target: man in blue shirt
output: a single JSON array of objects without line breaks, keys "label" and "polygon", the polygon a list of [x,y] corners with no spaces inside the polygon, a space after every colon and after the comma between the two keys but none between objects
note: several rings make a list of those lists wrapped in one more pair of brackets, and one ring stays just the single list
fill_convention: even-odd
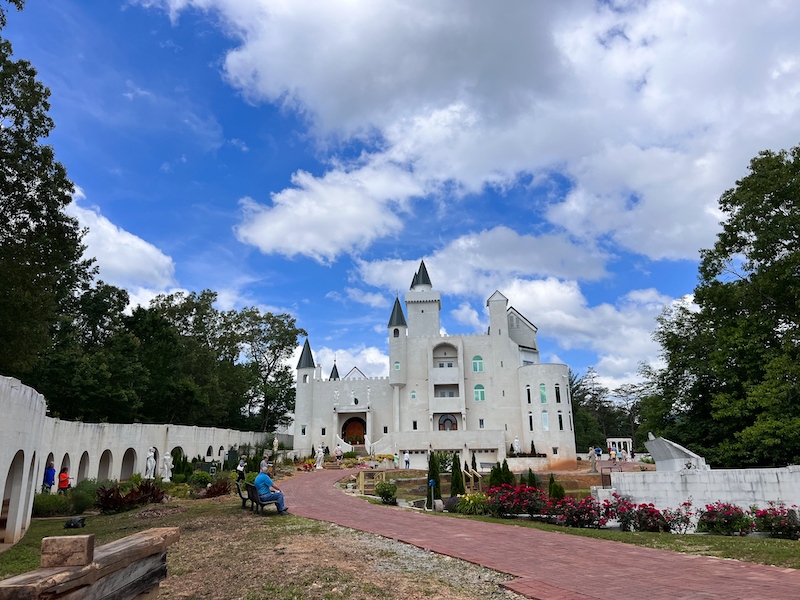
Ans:
[{"label": "man in blue shirt", "polygon": [[55,475],[56,472],[54,467],[54,463],[50,462],[45,470],[42,492],[45,493],[51,493],[52,486],[54,485]]},{"label": "man in blue shirt", "polygon": [[278,515],[285,516],[289,514],[285,507],[283,493],[274,484],[268,474],[268,467],[263,466],[260,473],[255,479],[254,484],[258,492],[260,499],[265,502],[272,501],[277,501]]}]

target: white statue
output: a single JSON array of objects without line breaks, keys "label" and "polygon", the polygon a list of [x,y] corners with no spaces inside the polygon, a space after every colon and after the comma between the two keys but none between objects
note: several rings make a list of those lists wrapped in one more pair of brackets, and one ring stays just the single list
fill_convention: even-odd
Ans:
[{"label": "white statue", "polygon": [[146,471],[145,469],[144,479],[153,479],[156,465],[155,457],[155,448],[149,447],[146,462]]},{"label": "white statue", "polygon": [[324,450],[322,445],[320,444],[316,451],[316,469],[323,469],[324,457]]},{"label": "white statue", "polygon": [[521,450],[520,442],[518,437],[515,437],[513,444],[515,454],[520,454]]},{"label": "white statue", "polygon": [[165,482],[170,482],[173,468],[173,460],[172,455],[168,453],[164,456],[162,465],[161,474],[162,480]]},{"label": "white statue", "polygon": [[597,473],[597,460],[596,453],[593,451],[589,453],[589,458],[590,468],[589,473]]},{"label": "white statue", "polygon": [[276,455],[278,451],[279,446],[279,442],[276,435],[276,437],[273,440],[273,453]]}]

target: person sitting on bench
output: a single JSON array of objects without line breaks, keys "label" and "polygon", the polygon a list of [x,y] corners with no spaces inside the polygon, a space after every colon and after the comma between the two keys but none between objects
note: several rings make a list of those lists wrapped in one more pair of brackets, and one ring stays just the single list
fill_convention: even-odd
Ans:
[{"label": "person sitting on bench", "polygon": [[273,501],[277,502],[278,514],[284,516],[289,514],[285,507],[283,493],[274,484],[268,474],[268,466],[262,466],[260,474],[256,477],[254,482],[260,498],[263,502],[268,502]]}]

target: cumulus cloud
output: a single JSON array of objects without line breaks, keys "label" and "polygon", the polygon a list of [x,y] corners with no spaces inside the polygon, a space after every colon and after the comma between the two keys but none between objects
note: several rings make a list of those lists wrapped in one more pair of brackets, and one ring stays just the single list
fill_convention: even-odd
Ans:
[{"label": "cumulus cloud", "polygon": [[[175,266],[173,260],[154,245],[114,224],[101,214],[98,208],[83,208],[75,200],[67,207],[67,212],[78,219],[81,226],[89,229],[84,241],[87,246],[86,255],[96,258],[101,277],[105,282],[128,289],[147,288],[162,290],[175,285]],[[81,190],[76,195],[77,199],[85,198]]]},{"label": "cumulus cloud", "polygon": [[[555,200],[548,217],[575,235],[609,240],[626,249],[654,258],[696,258],[696,249],[710,245],[718,228],[714,208],[719,194],[742,174],[749,158],[765,147],[789,147],[800,137],[798,64],[800,11],[793,3],[701,3],[679,0],[646,3],[508,2],[500,7],[477,1],[428,3],[421,0],[401,0],[383,4],[300,1],[278,4],[263,0],[244,3],[225,0],[141,0],[143,4],[165,8],[175,20],[188,9],[210,12],[237,44],[223,57],[224,78],[252,102],[269,102],[305,115],[317,136],[379,140],[368,153],[367,162],[395,161],[428,193],[444,183],[463,193],[513,185],[522,174],[563,173],[575,186],[567,198]],[[391,198],[379,191],[363,194],[348,166],[336,166],[316,183],[320,188],[335,180],[339,197],[350,196],[368,210],[353,226],[336,219],[344,228],[328,245],[319,241],[316,222],[304,244],[270,242],[266,235],[303,213],[330,214],[330,203],[305,184],[276,193],[277,205],[248,213],[240,229],[242,241],[290,256],[303,252],[325,262],[362,247],[400,227],[399,217],[383,204]]]},{"label": "cumulus cloud", "polygon": [[460,323],[471,326],[476,331],[481,331],[485,330],[488,324],[488,319],[483,316],[483,317],[467,302],[462,302],[457,309],[451,311],[450,314]]},{"label": "cumulus cloud", "polygon": [[[327,347],[316,348],[312,347],[312,351],[316,365],[321,363],[323,377],[327,378],[331,372],[335,359],[340,376],[345,376],[353,367],[357,367],[368,377],[387,377],[389,372],[389,357],[376,347],[363,345],[359,345],[354,347],[334,349]],[[295,351],[290,361],[292,368],[297,365],[303,346],[299,346]]]}]

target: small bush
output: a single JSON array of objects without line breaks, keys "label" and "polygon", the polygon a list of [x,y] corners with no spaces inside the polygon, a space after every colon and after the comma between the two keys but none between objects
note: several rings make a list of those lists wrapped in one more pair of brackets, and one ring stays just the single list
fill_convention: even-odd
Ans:
[{"label": "small bush", "polygon": [[245,482],[254,484],[257,474],[256,472],[247,472],[245,475]]},{"label": "small bush", "polygon": [[563,485],[557,482],[553,482],[550,486],[549,497],[554,501],[559,501],[565,498],[566,494],[565,489]]},{"label": "small bush", "polygon": [[185,499],[191,497],[191,489],[187,483],[181,483],[175,485],[173,489],[171,490],[170,495],[176,498],[180,498]]},{"label": "small bush", "polygon": [[160,503],[164,497],[164,492],[155,484],[150,481],[143,481],[141,484],[131,489],[126,493],[121,486],[108,487],[102,486],[97,490],[97,499],[96,504],[102,513],[116,513],[123,512],[144,504],[151,503]]},{"label": "small bush", "polygon": [[383,503],[393,505],[397,503],[396,498],[397,485],[389,482],[378,482],[375,486],[375,493],[381,498]]},{"label": "small bush", "polygon": [[207,489],[205,493],[205,497],[208,498],[226,495],[228,495],[230,491],[231,484],[228,479],[219,479],[210,485]]},{"label": "small bush", "polygon": [[472,515],[484,515],[489,512],[487,498],[483,493],[478,492],[471,494],[466,494],[458,497],[458,501],[456,505],[456,511],[461,514]]},{"label": "small bush", "polygon": [[94,496],[79,490],[73,490],[69,498],[71,502],[71,514],[81,514],[94,505]]},{"label": "small bush", "polygon": [[707,532],[728,535],[738,534],[743,535],[752,531],[754,525],[748,512],[735,505],[720,502],[707,505],[698,512],[699,516],[697,528],[697,532]]},{"label": "small bush", "polygon": [[186,478],[187,478],[185,474],[175,474],[170,480],[176,484],[181,484],[186,482]]},{"label": "small bush", "polygon": [[197,489],[201,488],[205,488],[212,480],[211,476],[209,473],[202,471],[195,473],[190,477],[188,481],[191,487]]},{"label": "small bush", "polygon": [[135,473],[133,474],[132,474],[129,480],[133,485],[137,485],[141,483],[142,481],[142,475],[139,473]]},{"label": "small bush", "polygon": [[557,523],[568,527],[583,528],[599,528],[607,523],[607,511],[590,496],[579,500],[572,498],[564,498],[556,502],[551,499],[548,503],[546,510],[547,515],[555,518]]},{"label": "small bush", "polygon": [[46,493],[44,494],[35,494],[33,505],[33,517],[40,517],[65,516],[71,514],[71,503],[69,498],[64,495],[57,494],[55,495]]},{"label": "small bush", "polygon": [[788,539],[797,539],[800,534],[800,522],[795,505],[788,509],[782,504],[774,502],[769,502],[769,507],[765,509],[759,509],[755,508],[752,512],[755,517],[755,527],[757,531],[766,532],[770,533],[770,537]]},{"label": "small bush", "polygon": [[358,458],[358,453],[354,451],[350,451],[352,452],[344,452],[343,454],[343,458],[348,459],[354,459]]}]

